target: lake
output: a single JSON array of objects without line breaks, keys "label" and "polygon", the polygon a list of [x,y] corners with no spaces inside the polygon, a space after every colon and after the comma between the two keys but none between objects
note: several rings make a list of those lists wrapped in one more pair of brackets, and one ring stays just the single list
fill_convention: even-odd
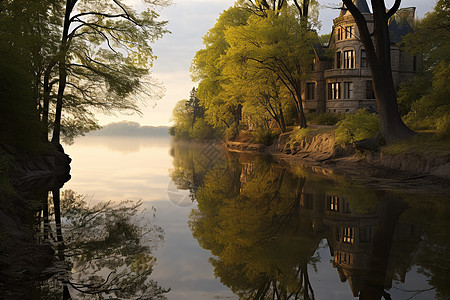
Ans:
[{"label": "lake", "polygon": [[[118,264],[111,273],[112,262],[91,264],[88,256],[74,262],[68,276],[70,282],[88,280],[91,272],[106,282],[125,269],[132,279],[143,272],[154,290],[171,290],[166,293],[155,293],[155,299],[229,299],[381,299],[434,299],[447,299],[450,295],[450,257],[449,253],[450,199],[434,195],[364,186],[332,172],[287,164],[268,157],[226,152],[211,145],[173,142],[168,138],[83,137],[64,149],[72,157],[71,178],[62,189],[74,191],[90,207],[111,201],[110,205],[126,200],[136,203],[143,202],[127,218],[148,229],[142,236],[147,236],[146,241],[137,243],[149,254],[134,252],[133,256],[127,256],[123,246],[116,257],[132,257],[128,263]],[[80,210],[70,208],[63,222],[74,226],[88,217],[79,218]],[[76,288],[76,284],[68,287],[73,298],[88,297]],[[124,219],[125,210],[116,208],[109,216]],[[118,236],[127,235],[115,225],[127,222],[113,221],[112,227]],[[143,283],[134,283],[134,287],[138,296]],[[62,198],[79,199],[71,194],[63,192]],[[84,228],[80,236],[89,235]],[[72,231],[63,228],[69,236]]]}]

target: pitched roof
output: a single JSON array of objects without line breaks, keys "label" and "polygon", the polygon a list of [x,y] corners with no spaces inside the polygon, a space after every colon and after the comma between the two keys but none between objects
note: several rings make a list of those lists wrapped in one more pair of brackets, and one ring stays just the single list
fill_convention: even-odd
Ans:
[{"label": "pitched roof", "polygon": [[[371,13],[367,3],[366,0],[352,0],[355,5],[360,11],[362,13]],[[345,7],[345,5],[343,5],[341,11],[340,16],[341,16],[345,15],[348,11]]]},{"label": "pitched roof", "polygon": [[367,3],[366,0],[353,0],[353,1],[358,9],[359,9],[361,13],[371,13],[370,11]]},{"label": "pitched roof", "polygon": [[413,31],[414,24],[415,8],[405,8],[403,9],[399,9],[394,16],[390,19],[389,23],[389,27],[390,39],[391,43],[397,43],[401,41],[402,37],[409,33]]}]

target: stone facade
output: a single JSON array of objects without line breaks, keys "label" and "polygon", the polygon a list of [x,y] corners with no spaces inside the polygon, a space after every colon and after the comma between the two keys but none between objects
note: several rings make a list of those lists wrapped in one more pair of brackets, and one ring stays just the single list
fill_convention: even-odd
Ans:
[{"label": "stone facade", "polygon": [[[340,15],[335,19],[330,41],[327,47],[315,46],[315,58],[311,67],[312,74],[309,80],[304,81],[303,94],[305,112],[351,113],[363,108],[373,111],[377,110],[373,92],[371,73],[362,43],[358,38],[359,32],[353,17],[348,10],[343,9]],[[408,8],[400,10],[390,21],[389,27],[391,36],[391,61],[394,83],[397,87],[400,82],[412,78],[416,71],[417,62],[415,57],[411,57],[397,45],[402,36],[413,30],[415,8]],[[369,30],[373,31],[373,16],[370,11],[365,0],[353,0],[366,18]]]}]

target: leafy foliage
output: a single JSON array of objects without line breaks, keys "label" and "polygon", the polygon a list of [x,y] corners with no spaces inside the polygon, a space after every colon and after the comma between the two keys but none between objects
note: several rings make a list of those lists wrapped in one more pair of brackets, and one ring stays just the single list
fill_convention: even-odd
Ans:
[{"label": "leafy foliage", "polygon": [[167,32],[165,21],[160,21],[155,9],[170,3],[165,0],[143,1],[148,5],[143,12],[138,12],[121,1],[113,0],[107,1],[69,0],[32,1],[12,0],[0,2],[0,126],[11,129],[0,133],[2,141],[28,148],[39,143],[48,143],[48,132],[53,130],[52,139],[59,144],[61,132],[66,141],[71,141],[76,136],[98,128],[94,113],[100,111],[104,113],[125,112],[140,112],[139,107],[143,102],[160,97],[162,92],[161,85],[150,77],[149,72],[155,58],[150,44]]},{"label": "leafy foliage", "polygon": [[[238,78],[238,83],[243,80],[248,83],[237,86],[256,86],[258,93],[253,92],[254,97],[263,98],[267,95],[279,103],[273,104],[269,102],[259,102],[259,106],[268,108],[275,106],[282,107],[283,102],[279,97],[290,99],[296,107],[301,126],[306,126],[301,95],[302,87],[301,83],[308,75],[313,52],[312,45],[317,38],[316,34],[302,27],[293,10],[288,7],[281,14],[267,12],[267,17],[250,16],[247,25],[229,28],[225,33],[225,37],[230,46],[224,59],[228,64],[227,73],[233,78]],[[279,110],[271,114],[275,121],[281,117],[283,111]],[[280,91],[281,85],[285,91]]]},{"label": "leafy foliage", "polygon": [[337,114],[328,112],[324,112],[322,113],[313,113],[307,114],[307,120],[308,118],[310,124],[321,125],[334,125],[340,121],[343,117],[344,116]]},{"label": "leafy foliage", "polygon": [[193,139],[198,140],[213,139],[217,136],[219,131],[214,129],[205,119],[205,111],[199,100],[196,96],[197,92],[195,88],[191,92],[191,96],[189,100],[182,100],[178,102],[173,110],[172,116],[172,120],[176,124],[169,130],[169,134],[173,136],[176,139]]},{"label": "leafy foliage", "polygon": [[419,24],[414,32],[406,36],[403,40],[408,50],[414,55],[423,55],[424,59],[424,73],[419,75],[412,81],[402,85],[399,95],[401,105],[407,113],[404,118],[406,123],[416,129],[435,129],[442,138],[450,138],[450,104],[448,100],[448,96],[450,92],[448,81],[450,74],[450,26],[449,22],[450,16],[449,3],[445,0],[439,0],[436,4],[434,11],[428,13],[425,17]]},{"label": "leafy foliage", "polygon": [[261,143],[265,145],[271,145],[277,135],[278,134],[273,133],[269,130],[266,129],[262,127],[258,127],[253,133],[253,142],[257,143]]},{"label": "leafy foliage", "polygon": [[337,123],[337,128],[335,131],[335,140],[336,144],[346,144],[365,139],[373,137],[379,130],[379,121],[378,117],[374,114],[370,114],[365,110],[360,110],[353,114],[346,114],[343,120]]},{"label": "leafy foliage", "polygon": [[203,41],[205,49],[198,50],[192,62],[191,69],[192,78],[200,82],[198,86],[198,96],[202,106],[206,109],[205,116],[206,120],[216,128],[231,126],[231,123],[235,122],[236,109],[242,101],[242,98],[228,94],[224,87],[229,79],[222,73],[226,62],[221,57],[227,52],[229,45],[225,38],[225,31],[229,28],[245,25],[250,13],[238,7],[232,7],[222,13],[214,27],[203,37]]}]

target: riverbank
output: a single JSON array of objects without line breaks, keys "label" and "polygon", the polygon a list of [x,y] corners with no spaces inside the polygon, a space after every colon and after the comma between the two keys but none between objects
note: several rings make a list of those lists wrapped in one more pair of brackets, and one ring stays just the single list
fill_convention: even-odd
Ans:
[{"label": "riverbank", "polygon": [[290,164],[294,166],[305,165],[313,168],[318,172],[339,174],[350,177],[354,180],[379,186],[399,187],[417,190],[427,190],[434,189],[437,194],[450,194],[448,187],[450,183],[450,155],[448,151],[439,149],[432,151],[433,145],[414,147],[413,143],[426,144],[423,140],[413,141],[406,147],[405,142],[375,150],[358,150],[352,145],[336,145],[332,128],[318,130],[316,134],[312,133],[299,139],[295,138],[293,132],[282,134],[272,145],[268,146],[243,142],[226,142],[226,148],[230,151],[270,155],[276,159]]},{"label": "riverbank", "polygon": [[0,142],[0,235],[1,239],[0,248],[0,293],[7,299],[32,299],[39,298],[39,291],[36,287],[35,283],[50,277],[53,273],[49,271],[54,265],[55,261],[53,245],[49,241],[43,242],[43,237],[45,230],[40,230],[48,225],[44,224],[45,214],[41,214],[41,210],[48,206],[48,191],[60,188],[70,177],[70,158],[61,151],[55,150],[42,153],[35,153],[23,150]]}]

